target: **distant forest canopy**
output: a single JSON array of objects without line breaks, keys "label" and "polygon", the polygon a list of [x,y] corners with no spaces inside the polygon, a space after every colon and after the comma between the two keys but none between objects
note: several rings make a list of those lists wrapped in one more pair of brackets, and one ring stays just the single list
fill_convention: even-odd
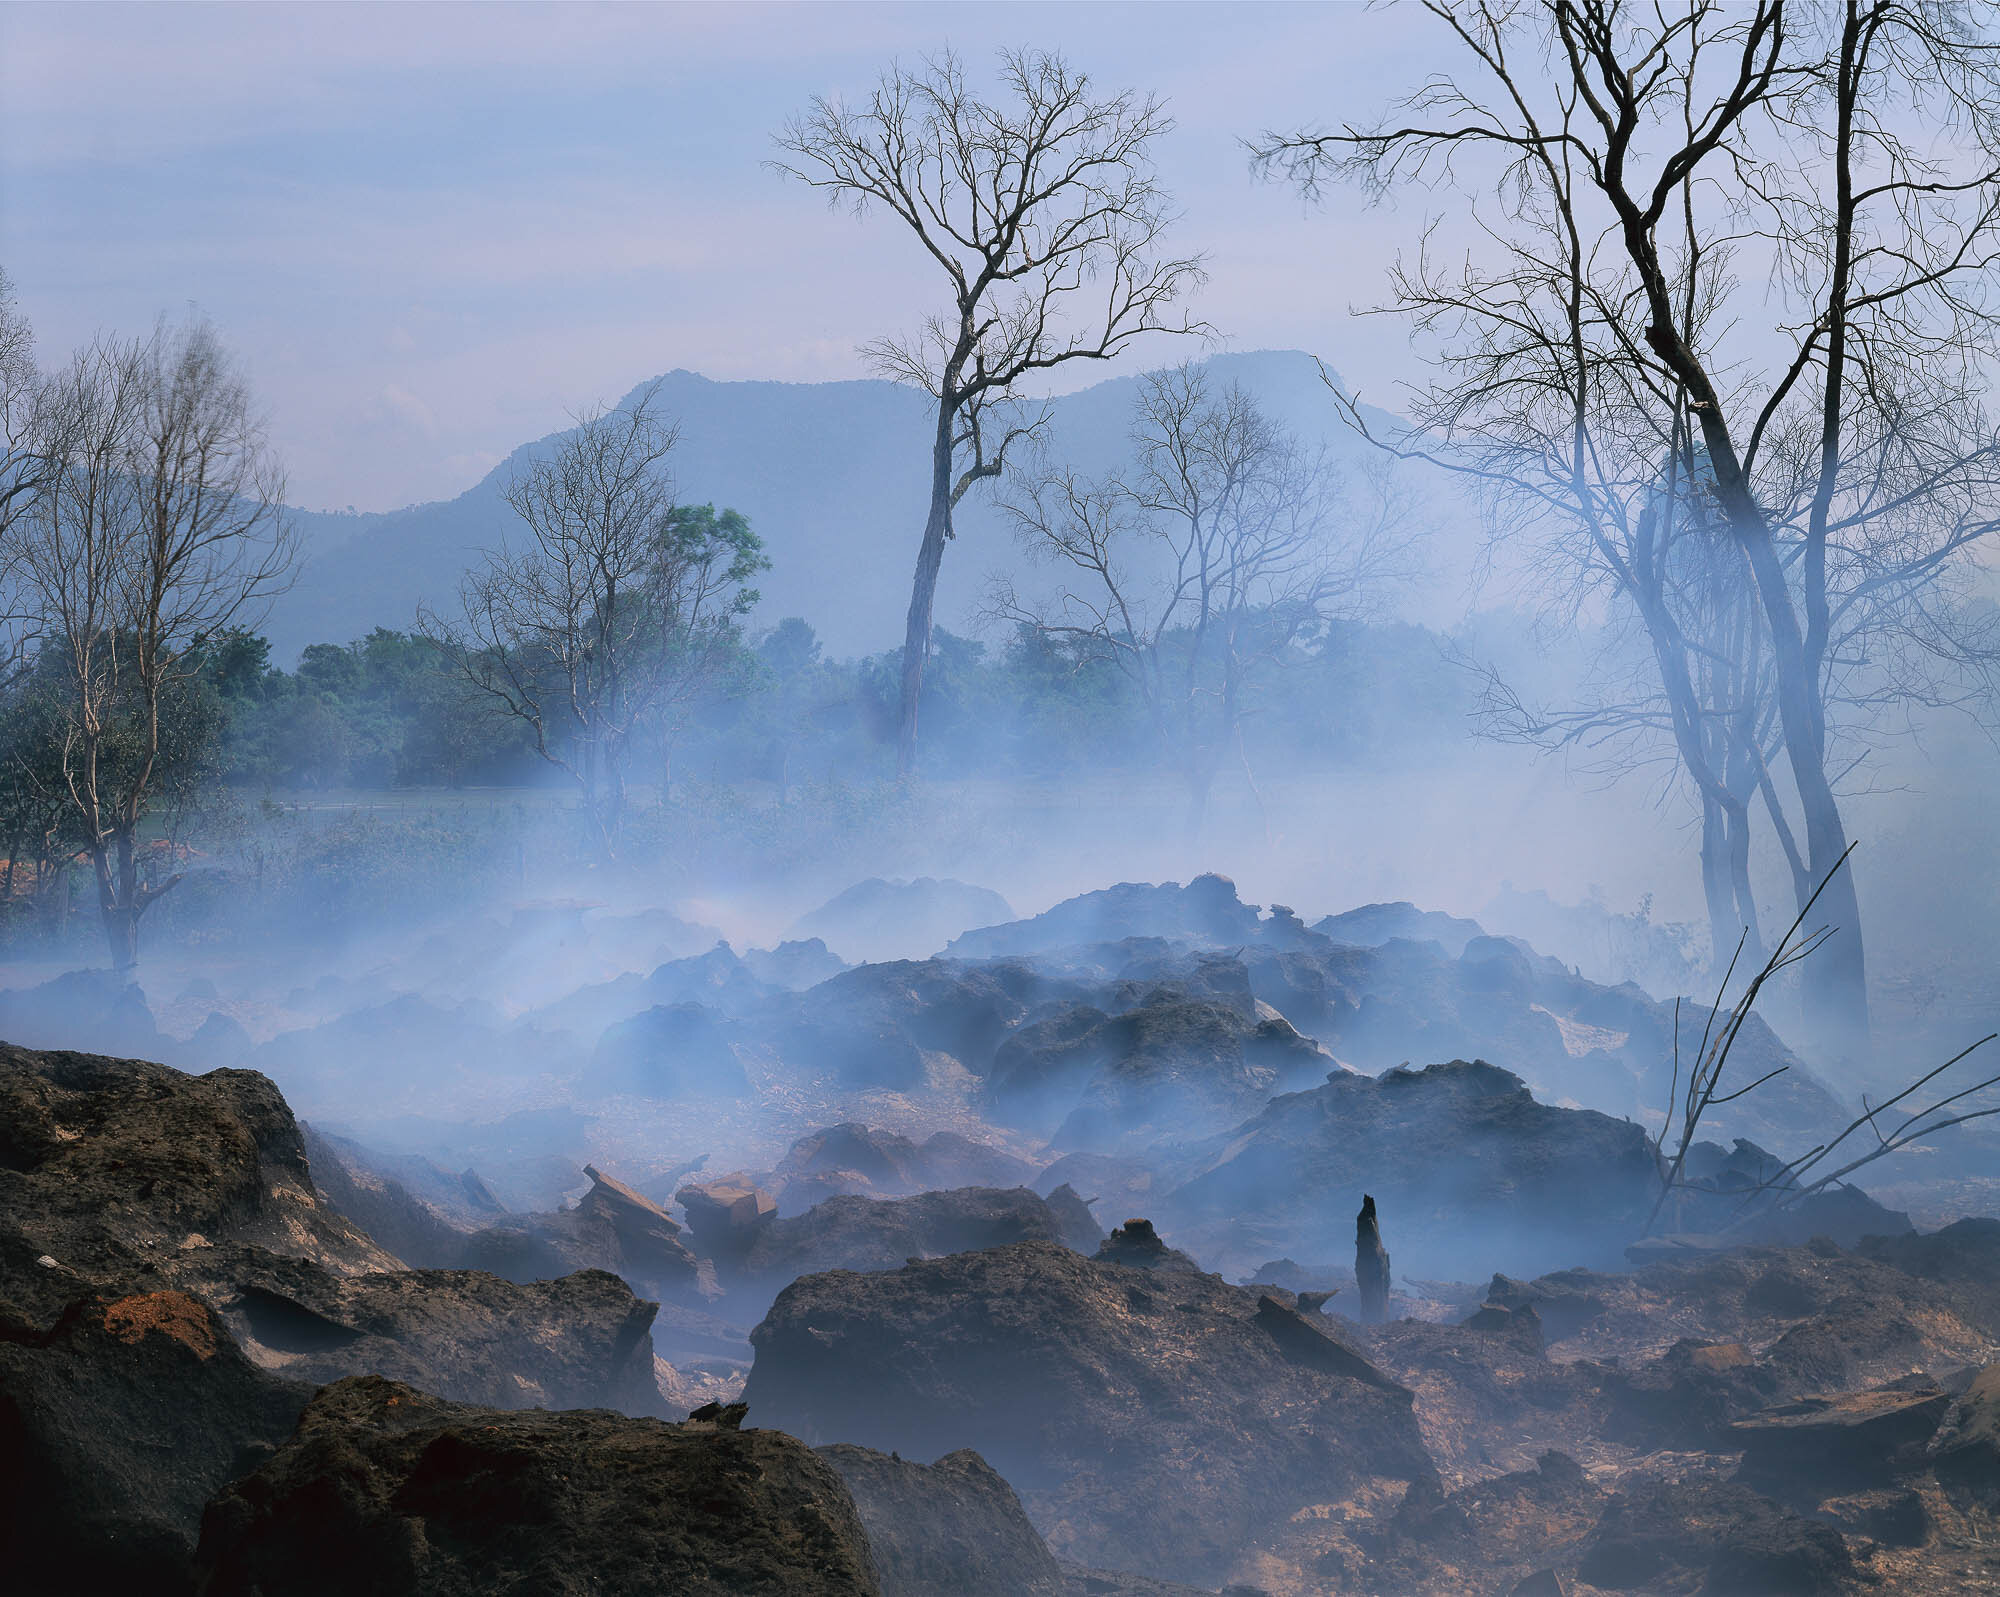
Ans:
[{"label": "distant forest canopy", "polygon": [[[482,702],[436,640],[381,627],[353,643],[308,645],[294,670],[276,667],[265,639],[240,628],[204,642],[199,668],[163,698],[160,748],[134,853],[137,887],[153,895],[146,936],[164,947],[250,947],[263,940],[361,935],[388,920],[522,892],[531,880],[587,883],[606,861],[588,823],[592,799],[535,748],[529,725]],[[990,643],[937,630],[925,692],[924,784],[894,781],[900,651],[835,659],[801,618],[738,632],[705,691],[633,747],[625,771],[630,793],[616,868],[679,883],[867,873],[919,835],[947,853],[979,846],[992,815],[955,794],[1048,787],[1078,794],[1099,778],[1131,789],[1134,814],[1173,830],[1186,812],[1185,742],[1149,715],[1140,688],[1111,662],[1068,654],[1027,624]],[[1239,791],[1299,773],[1425,764],[1464,746],[1476,683],[1453,664],[1447,639],[1409,623],[1333,622],[1282,660],[1259,660],[1220,786]],[[62,787],[62,730],[45,671],[15,674],[0,693],[1,947],[23,957],[93,942],[87,841]]]},{"label": "distant forest canopy", "polygon": [[[211,647],[198,691],[181,710],[194,736],[184,755],[231,788],[248,792],[535,785],[563,780],[533,753],[521,724],[468,701],[433,642],[416,634],[380,628],[349,644],[309,644],[291,672],[273,664],[265,638],[236,629]],[[874,781],[891,773],[900,650],[834,659],[805,620],[794,617],[740,637],[730,663],[633,779],[655,789],[676,779],[792,785]],[[925,700],[926,770],[943,778],[1059,774],[1083,768],[1145,771],[1171,764],[1176,749],[1163,741],[1129,678],[1103,659],[1080,658],[1023,624],[993,643],[938,630]],[[1415,624],[1334,622],[1287,660],[1264,665],[1254,686],[1260,698],[1245,722],[1245,753],[1252,769],[1327,769],[1465,735],[1475,684],[1451,664],[1445,638]],[[11,754],[22,727],[18,715],[5,721]]]}]

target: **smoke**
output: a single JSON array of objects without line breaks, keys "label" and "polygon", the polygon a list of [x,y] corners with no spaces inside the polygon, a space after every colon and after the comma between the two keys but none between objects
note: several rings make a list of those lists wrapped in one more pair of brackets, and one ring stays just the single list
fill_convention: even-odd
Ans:
[{"label": "smoke", "polygon": [[[1427,1279],[1617,1262],[1634,1210],[1579,1198],[1482,1208],[1486,1132],[1414,1115],[1355,1151],[1296,1150],[1252,1179],[1215,1149],[1339,1081],[1477,1056],[1519,1076],[1538,1103],[1651,1133],[1667,1104],[1676,995],[1684,1051],[1695,1050],[1713,985],[1684,810],[1641,782],[1597,786],[1556,760],[1474,739],[1443,715],[1347,762],[1258,735],[1191,831],[1181,783],[1133,761],[935,776],[912,786],[686,781],[656,810],[643,810],[615,863],[588,855],[559,790],[342,796],[250,809],[185,835],[189,875],[146,923],[139,987],[62,975],[89,961],[90,916],[7,966],[0,1032],[13,1040],[268,1072],[307,1120],[378,1152],[477,1174],[509,1209],[550,1209],[585,1189],[588,1162],[672,1200],[672,1180],[689,1167],[769,1179],[801,1136],[854,1122],[921,1139],[946,1131],[1071,1180],[1107,1223],[1148,1211],[1207,1266],[1244,1274],[1281,1257],[1314,1267],[1341,1260],[1343,1227],[1364,1188],[1380,1197],[1400,1269]],[[1803,1049],[1789,993],[1768,997],[1760,1050],[1793,1073],[1703,1132],[1791,1156],[1870,1094],[1961,1047],[2000,1003],[1972,953],[1992,935],[2000,829],[1975,795],[1994,774],[1992,748],[1946,728],[1854,802],[1860,880],[1881,1007],[1902,1046],[1856,1062]],[[1219,871],[1262,918],[1206,931],[1110,907],[1035,930],[991,933],[1118,882],[1186,882]],[[1964,1198],[1988,1144],[1969,1138],[1873,1172],[1903,1204],[1935,1218]],[[1335,937],[1391,943],[1341,966],[1283,940],[1327,915],[1402,900],[1415,920],[1347,919]],[[1563,1156],[1594,1172],[1629,1155],[1588,1148]],[[1774,918],[1786,891],[1764,876]]]}]

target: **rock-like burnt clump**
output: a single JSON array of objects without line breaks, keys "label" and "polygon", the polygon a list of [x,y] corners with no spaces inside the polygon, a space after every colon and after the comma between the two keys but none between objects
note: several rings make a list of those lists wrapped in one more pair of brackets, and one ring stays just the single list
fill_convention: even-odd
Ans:
[{"label": "rock-like burnt clump", "polygon": [[1378,1479],[1433,1481],[1408,1393],[1328,1326],[1314,1326],[1279,1301],[1205,1275],[1096,1262],[1049,1243],[1026,1243],[863,1276],[842,1272],[806,1277],[785,1290],[753,1337],[758,1357],[744,1396],[763,1418],[814,1441],[846,1440],[924,1458],[972,1447],[1013,1483],[1061,1556],[1167,1578],[1222,1578],[1257,1537],[1297,1513]]},{"label": "rock-like burnt clump", "polygon": [[603,1412],[504,1412],[445,1402],[394,1382],[368,1376],[328,1385],[306,1408],[293,1435],[267,1462],[219,1495],[205,1515],[195,1570],[199,1588],[212,1597],[249,1597],[277,1590],[312,1597],[368,1591],[390,1597],[464,1597],[500,1591],[589,1592],[669,1591],[699,1597],[786,1592],[805,1597],[875,1597],[880,1588],[861,1519],[838,1475],[798,1441],[776,1432],[661,1423]]}]

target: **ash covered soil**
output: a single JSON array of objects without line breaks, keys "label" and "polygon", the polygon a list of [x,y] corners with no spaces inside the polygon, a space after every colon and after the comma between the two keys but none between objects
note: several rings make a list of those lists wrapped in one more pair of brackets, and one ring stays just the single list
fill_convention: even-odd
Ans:
[{"label": "ash covered soil", "polygon": [[[740,953],[673,918],[533,911],[275,996],[194,983],[156,1008],[142,989],[85,971],[0,996],[0,1567],[18,1592],[1007,1594],[1726,1594],[2000,1592],[2000,1220],[1943,1211],[1977,1180],[1985,1144],[1894,1176],[1926,1226],[1849,1186],[1780,1209],[1744,1196],[1852,1117],[1852,1105],[1754,1020],[1731,1071],[1785,1074],[1704,1121],[1685,1190],[1662,1209],[1651,1143],[1688,1007],[1589,982],[1519,942],[1393,904],[1308,923],[1207,878],[1086,893],[1035,918],[964,930],[932,959],[849,965],[836,950],[844,916],[874,936],[882,901],[949,923],[985,901],[953,884],[834,901],[806,940]],[[1392,1263],[1382,1289],[1353,1271],[1364,1194]]]}]

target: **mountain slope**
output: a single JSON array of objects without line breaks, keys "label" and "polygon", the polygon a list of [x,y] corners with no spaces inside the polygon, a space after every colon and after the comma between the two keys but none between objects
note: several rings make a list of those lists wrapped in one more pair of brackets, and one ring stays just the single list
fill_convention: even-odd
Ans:
[{"label": "mountain slope", "polygon": [[[930,401],[921,392],[879,380],[824,383],[718,382],[678,369],[659,379],[662,408],[681,425],[673,462],[681,501],[739,508],[763,537],[774,566],[761,580],[757,623],[804,615],[836,655],[879,650],[899,643],[925,510]],[[521,532],[502,491],[515,464],[549,446],[553,438],[525,445],[478,484],[453,500],[362,516],[300,513],[308,555],[297,584],[273,609],[264,626],[277,660],[288,665],[306,643],[357,638],[374,626],[409,627],[420,599],[448,606],[475,551]],[[1219,355],[1206,362],[1216,383],[1240,382],[1285,423],[1347,455],[1367,448],[1342,425],[1312,358],[1297,351]],[[1053,401],[1049,441],[1052,451],[1094,473],[1123,460],[1137,371]],[[957,542],[944,563],[937,613],[941,625],[965,627],[993,569],[1018,565],[1021,557],[983,490],[960,507]]]}]

